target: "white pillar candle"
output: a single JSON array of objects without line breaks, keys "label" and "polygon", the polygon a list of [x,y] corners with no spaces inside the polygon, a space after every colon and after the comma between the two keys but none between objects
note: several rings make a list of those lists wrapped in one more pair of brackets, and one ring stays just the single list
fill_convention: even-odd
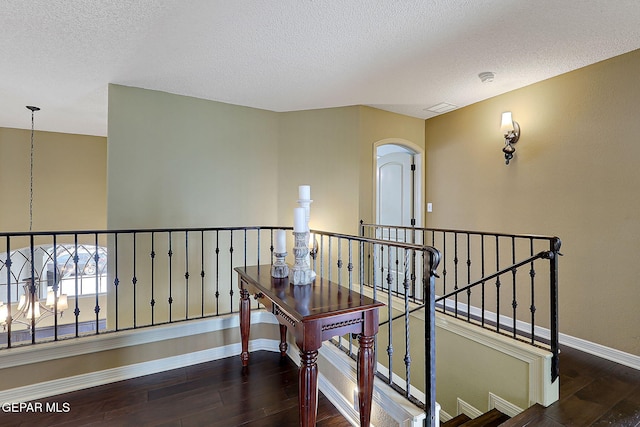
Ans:
[{"label": "white pillar candle", "polygon": [[299,188],[299,199],[302,200],[310,200],[310,186],[308,185],[300,185]]},{"label": "white pillar candle", "polygon": [[297,207],[299,208],[294,208],[294,232],[305,232],[307,231],[306,222],[306,218],[305,209],[303,208]]},{"label": "white pillar candle", "polygon": [[285,230],[278,229],[277,231],[276,229],[274,252],[277,253],[285,253],[286,251],[286,235]]}]

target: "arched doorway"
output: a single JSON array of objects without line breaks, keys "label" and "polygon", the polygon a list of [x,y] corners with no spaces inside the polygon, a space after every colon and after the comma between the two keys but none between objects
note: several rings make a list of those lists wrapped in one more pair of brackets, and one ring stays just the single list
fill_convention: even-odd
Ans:
[{"label": "arched doorway", "polygon": [[422,204],[423,150],[409,141],[398,139],[387,139],[378,142],[374,145],[375,159],[375,220],[377,224],[401,226],[422,226]]}]

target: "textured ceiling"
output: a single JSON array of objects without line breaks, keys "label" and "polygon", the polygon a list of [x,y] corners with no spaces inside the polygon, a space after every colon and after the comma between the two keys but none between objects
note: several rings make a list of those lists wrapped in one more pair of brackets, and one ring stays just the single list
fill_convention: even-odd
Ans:
[{"label": "textured ceiling", "polygon": [[[30,128],[30,113],[24,105],[38,105],[36,129],[106,136],[107,122],[107,84],[112,83],[140,87],[276,111],[288,111],[362,104],[421,118],[433,117],[425,108],[443,102],[461,107],[599,61],[640,48],[640,1],[634,0],[266,0],[28,0],[4,0],[0,2],[0,127]],[[477,75],[485,70],[496,73],[493,83],[482,83]]]}]

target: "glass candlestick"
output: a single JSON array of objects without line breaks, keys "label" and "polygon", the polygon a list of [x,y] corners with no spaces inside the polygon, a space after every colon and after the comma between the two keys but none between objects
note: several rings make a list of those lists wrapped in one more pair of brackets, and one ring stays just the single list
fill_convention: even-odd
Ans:
[{"label": "glass candlestick", "polygon": [[289,276],[291,284],[298,285],[304,285],[312,283],[316,277],[316,273],[312,270],[310,268],[308,261],[309,250],[308,245],[309,233],[308,231],[302,232],[298,232],[294,231],[294,247],[293,251],[295,260],[294,265],[291,267]]}]

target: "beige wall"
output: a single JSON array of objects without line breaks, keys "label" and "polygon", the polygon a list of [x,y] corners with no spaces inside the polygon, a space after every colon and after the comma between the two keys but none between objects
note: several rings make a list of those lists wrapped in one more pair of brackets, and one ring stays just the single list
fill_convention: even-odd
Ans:
[{"label": "beige wall", "polygon": [[[106,138],[100,137],[36,131],[34,134],[33,231],[48,231],[102,229],[106,227],[106,161],[107,149]],[[0,230],[5,232],[29,230],[30,159],[30,130],[0,128],[0,200],[2,200],[2,213],[0,217]]]},{"label": "beige wall", "polygon": [[293,209],[297,207],[298,185],[307,184],[311,186],[311,197],[313,201],[311,208],[310,228],[351,234],[357,233],[359,197],[358,192],[358,157],[359,153],[358,140],[358,107],[345,107],[340,108],[282,113],[280,117],[280,131],[278,149],[280,163],[278,171],[278,192],[279,219],[281,224],[293,225]]},{"label": "beige wall", "polygon": [[360,116],[359,125],[360,155],[359,159],[360,165],[360,202],[359,206],[360,218],[367,223],[375,223],[375,214],[373,193],[375,186],[374,144],[380,141],[403,143],[409,142],[418,147],[424,149],[425,132],[423,120],[398,114],[392,113],[369,107],[359,106]]},{"label": "beige wall", "polygon": [[[427,177],[427,200],[433,203],[434,211],[427,216],[427,226],[521,233],[556,235],[563,240],[560,263],[560,332],[640,356],[640,336],[636,330],[640,320],[637,285],[640,232],[640,171],[638,167],[640,123],[636,116],[640,103],[640,88],[637,71],[640,67],[640,50],[627,54],[442,115],[426,121]],[[500,113],[510,110],[523,129],[514,160],[506,167],[501,150],[503,143],[499,130]]]},{"label": "beige wall", "polygon": [[[39,360],[32,363],[21,363],[0,369],[3,380],[0,386],[0,392],[49,381],[63,380],[66,378],[163,359],[235,344],[239,344],[240,338],[237,327],[232,327],[178,338],[159,340],[155,339],[151,342],[136,343],[136,335],[130,335],[131,344],[120,347],[107,349],[99,342],[95,341],[97,350],[78,355],[73,346],[82,346],[82,340],[67,341],[68,347],[64,347],[50,359],[39,356],[39,352],[47,352],[55,344],[49,343],[30,348],[25,358]],[[279,341],[278,329],[272,324],[253,324],[251,330],[251,340],[264,339]],[[11,360],[15,360],[15,353],[24,352],[25,347],[15,347],[0,355]],[[114,335],[104,334],[99,337],[95,336],[86,339],[111,339]],[[108,381],[108,376],[104,376],[97,381]],[[185,357],[185,366],[189,365],[189,358]],[[42,392],[36,388],[35,392]]]},{"label": "beige wall", "polygon": [[374,144],[382,140],[409,141],[419,147],[424,147],[424,120],[417,119],[364,106],[338,108],[282,113],[280,117],[280,129],[279,152],[280,159],[279,178],[279,220],[285,224],[291,224],[297,195],[297,184],[311,184],[313,202],[312,207],[311,228],[357,235],[359,219],[372,222],[375,214],[373,204],[374,176]]}]

